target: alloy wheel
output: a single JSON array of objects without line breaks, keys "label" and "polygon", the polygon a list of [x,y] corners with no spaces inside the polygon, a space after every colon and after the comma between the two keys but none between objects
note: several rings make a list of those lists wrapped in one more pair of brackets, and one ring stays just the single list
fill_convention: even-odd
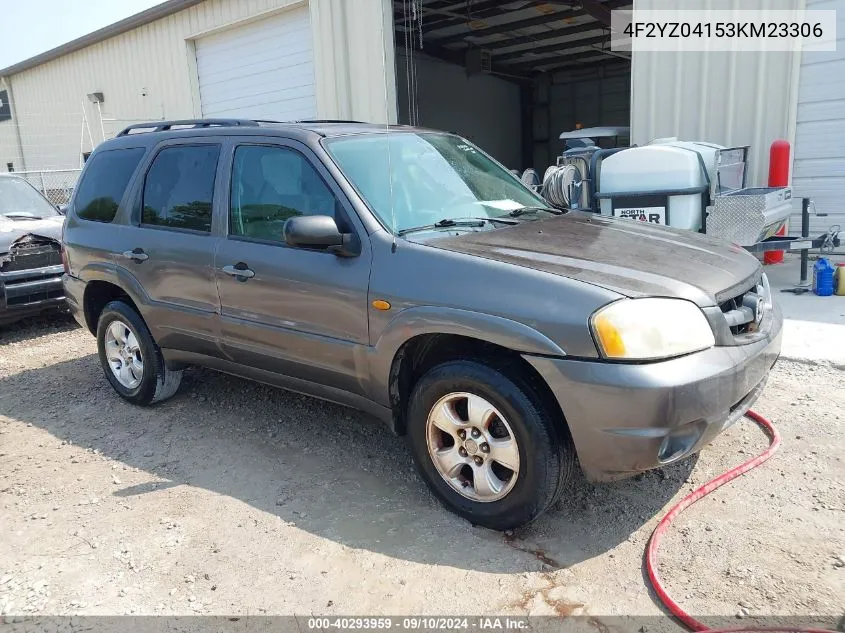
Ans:
[{"label": "alloy wheel", "polygon": [[436,469],[446,482],[457,492],[468,499],[480,502],[493,502],[502,499],[514,488],[519,472],[519,450],[516,438],[507,420],[491,403],[481,396],[464,392],[456,392],[445,395],[436,402],[429,413],[426,424],[426,436],[429,454]]},{"label": "alloy wheel", "polygon": [[110,323],[105,333],[105,352],[108,363],[115,377],[122,386],[131,390],[139,386],[143,377],[143,358],[138,340],[134,332],[126,323],[118,319]]}]

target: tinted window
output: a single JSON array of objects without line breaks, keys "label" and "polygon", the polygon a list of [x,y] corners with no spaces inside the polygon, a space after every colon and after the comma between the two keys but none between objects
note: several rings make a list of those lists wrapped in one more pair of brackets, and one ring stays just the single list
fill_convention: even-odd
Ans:
[{"label": "tinted window", "polygon": [[287,219],[295,216],[310,215],[335,215],[336,199],[315,169],[303,155],[291,149],[261,146],[241,146],[236,149],[233,168],[229,234],[269,240],[282,241],[282,228]]},{"label": "tinted window", "polygon": [[171,147],[162,150],[155,158],[147,174],[143,191],[142,224],[208,232],[211,228],[212,206],[214,182],[219,150],[217,145]]},{"label": "tinted window", "polygon": [[132,148],[103,151],[98,153],[90,160],[84,175],[77,189],[74,205],[77,216],[89,220],[104,222],[112,222],[130,179],[145,152],[144,148]]}]

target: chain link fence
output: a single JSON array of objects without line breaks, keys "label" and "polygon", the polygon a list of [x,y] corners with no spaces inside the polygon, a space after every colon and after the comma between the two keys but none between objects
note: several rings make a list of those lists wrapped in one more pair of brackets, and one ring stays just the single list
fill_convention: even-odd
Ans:
[{"label": "chain link fence", "polygon": [[68,202],[76,185],[81,169],[17,171],[13,174],[24,178],[40,191],[53,205],[63,205]]}]

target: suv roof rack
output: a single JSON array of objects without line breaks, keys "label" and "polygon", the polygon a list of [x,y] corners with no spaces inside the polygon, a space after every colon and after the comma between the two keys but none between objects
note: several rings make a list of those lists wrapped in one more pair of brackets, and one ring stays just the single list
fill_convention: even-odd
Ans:
[{"label": "suv roof rack", "polygon": [[292,123],[349,123],[360,124],[364,122],[354,120],[332,119],[305,119],[301,120],[290,121]]},{"label": "suv roof rack", "polygon": [[156,132],[169,130],[176,126],[180,127],[203,128],[214,127],[245,126],[258,127],[258,122],[252,120],[236,119],[187,119],[183,120],[159,121],[130,125],[117,134],[118,137],[128,135],[135,131],[144,130]]}]

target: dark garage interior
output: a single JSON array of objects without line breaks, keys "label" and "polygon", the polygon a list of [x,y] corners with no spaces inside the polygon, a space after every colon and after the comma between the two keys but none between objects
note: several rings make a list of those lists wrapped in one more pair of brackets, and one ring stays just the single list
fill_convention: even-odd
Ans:
[{"label": "dark garage interior", "polygon": [[394,0],[397,90],[399,122],[457,132],[486,150],[509,168],[521,170],[532,166],[541,173],[564,148],[559,133],[581,127],[630,125],[631,56],[610,50],[610,10],[631,8],[631,0],[512,1]]}]

